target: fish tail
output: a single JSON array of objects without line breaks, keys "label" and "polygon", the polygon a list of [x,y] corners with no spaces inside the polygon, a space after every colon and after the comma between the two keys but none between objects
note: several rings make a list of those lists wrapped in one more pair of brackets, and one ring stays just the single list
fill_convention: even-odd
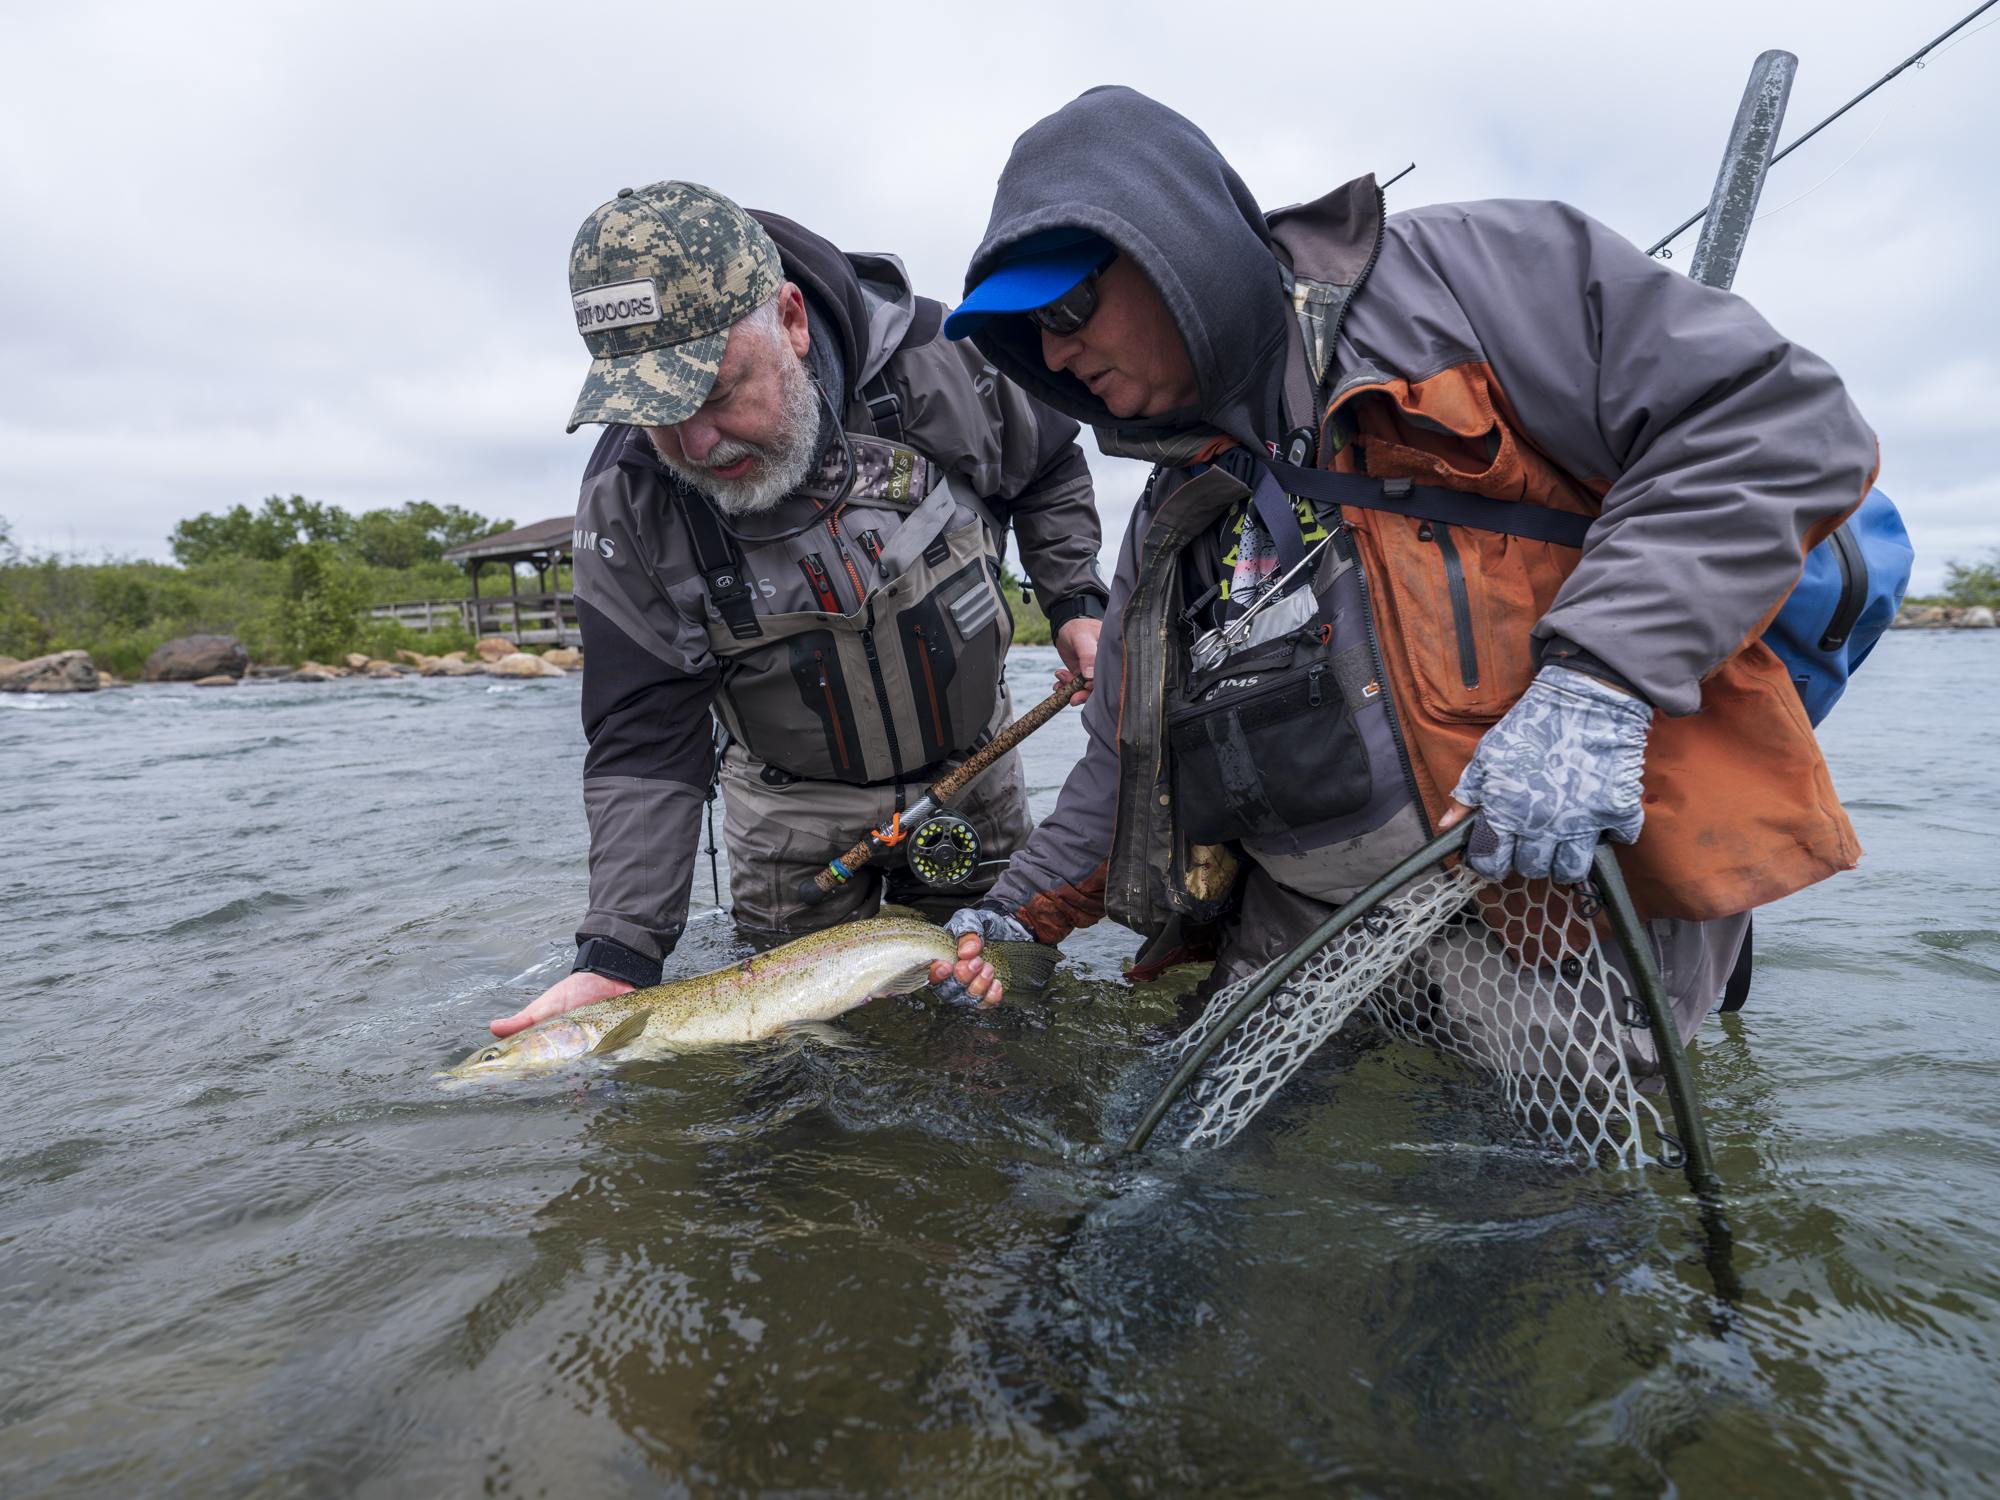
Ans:
[{"label": "fish tail", "polygon": [[1063,955],[1058,948],[1036,942],[998,941],[984,944],[983,955],[994,965],[1004,987],[1010,993],[1020,990],[1038,991],[1046,987]]}]

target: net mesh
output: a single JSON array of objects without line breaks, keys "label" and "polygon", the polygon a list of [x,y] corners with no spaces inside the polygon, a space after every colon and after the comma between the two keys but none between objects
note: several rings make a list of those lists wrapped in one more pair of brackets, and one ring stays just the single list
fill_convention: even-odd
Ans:
[{"label": "net mesh", "polygon": [[[1421,879],[1369,912],[1307,961],[1224,1040],[1189,1090],[1197,1119],[1183,1144],[1191,1149],[1230,1141],[1313,1052],[1358,1010],[1392,1033],[1463,1060],[1491,1074],[1521,1125],[1558,1152],[1606,1166],[1638,1166],[1655,1159],[1644,1147],[1642,1125],[1660,1136],[1660,1115],[1638,1088],[1632,1062],[1650,1058],[1650,1046],[1631,1036],[1644,1014],[1622,972],[1609,961],[1582,894],[1545,881],[1494,883],[1463,867]],[[1174,1048],[1183,1058],[1204,1040],[1267,970],[1261,970],[1220,990]]]}]

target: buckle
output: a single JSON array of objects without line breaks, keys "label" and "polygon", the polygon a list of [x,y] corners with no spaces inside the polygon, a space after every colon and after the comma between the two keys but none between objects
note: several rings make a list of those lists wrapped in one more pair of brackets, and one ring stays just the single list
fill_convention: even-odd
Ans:
[{"label": "buckle", "polygon": [[1382,495],[1385,500],[1402,501],[1410,498],[1415,487],[1413,479],[1407,477],[1386,479],[1382,483]]}]

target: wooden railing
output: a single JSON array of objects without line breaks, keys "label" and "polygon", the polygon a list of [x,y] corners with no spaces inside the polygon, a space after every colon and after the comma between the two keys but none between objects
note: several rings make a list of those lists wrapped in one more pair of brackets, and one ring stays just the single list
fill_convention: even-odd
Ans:
[{"label": "wooden railing", "polygon": [[411,629],[428,631],[443,625],[460,625],[476,638],[503,637],[517,644],[577,645],[582,642],[572,593],[549,592],[437,601],[416,601],[372,606],[370,618],[393,620]]}]

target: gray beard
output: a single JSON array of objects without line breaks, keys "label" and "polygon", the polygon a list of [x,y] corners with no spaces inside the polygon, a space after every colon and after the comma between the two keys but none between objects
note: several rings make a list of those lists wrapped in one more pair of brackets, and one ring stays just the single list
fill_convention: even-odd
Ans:
[{"label": "gray beard", "polygon": [[[801,485],[818,458],[819,408],[818,394],[804,363],[781,343],[783,400],[780,433],[770,445],[756,445],[728,439],[720,440],[701,463],[661,457],[673,472],[712,501],[724,514],[739,518],[770,511]],[[719,478],[711,471],[734,463],[747,456],[755,456],[758,461],[750,476],[732,480]]]}]

